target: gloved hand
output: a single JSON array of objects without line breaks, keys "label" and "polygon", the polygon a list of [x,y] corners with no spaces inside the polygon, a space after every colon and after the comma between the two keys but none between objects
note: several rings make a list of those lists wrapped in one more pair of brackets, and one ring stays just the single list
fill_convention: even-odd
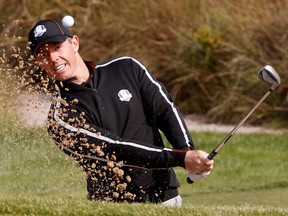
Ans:
[{"label": "gloved hand", "polygon": [[190,172],[188,173],[189,183],[192,183],[196,181],[200,181],[206,177],[210,174],[210,171],[206,172],[205,172],[198,174],[192,173]]},{"label": "gloved hand", "polygon": [[213,169],[214,160],[210,160],[208,157],[209,154],[201,150],[190,150],[186,152],[185,159],[184,158],[185,168],[186,170],[191,173],[199,173],[211,171],[212,167]]}]

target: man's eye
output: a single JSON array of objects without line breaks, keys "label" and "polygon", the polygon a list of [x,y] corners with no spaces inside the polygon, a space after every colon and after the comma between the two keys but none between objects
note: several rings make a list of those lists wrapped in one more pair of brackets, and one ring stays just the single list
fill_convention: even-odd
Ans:
[{"label": "man's eye", "polygon": [[58,45],[54,47],[56,48],[54,49],[59,50],[62,46],[61,45]]},{"label": "man's eye", "polygon": [[36,55],[40,58],[45,58],[48,54],[45,52],[41,52]]}]

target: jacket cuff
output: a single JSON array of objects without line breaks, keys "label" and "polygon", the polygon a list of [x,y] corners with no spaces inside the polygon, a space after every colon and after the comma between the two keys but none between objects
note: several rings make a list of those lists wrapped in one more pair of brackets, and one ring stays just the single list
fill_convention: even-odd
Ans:
[{"label": "jacket cuff", "polygon": [[185,168],[185,156],[187,151],[182,151],[184,150],[179,151],[175,150],[172,150],[171,155],[172,153],[172,158],[175,159],[171,162],[174,164],[171,164],[171,167],[174,167],[179,166]]}]

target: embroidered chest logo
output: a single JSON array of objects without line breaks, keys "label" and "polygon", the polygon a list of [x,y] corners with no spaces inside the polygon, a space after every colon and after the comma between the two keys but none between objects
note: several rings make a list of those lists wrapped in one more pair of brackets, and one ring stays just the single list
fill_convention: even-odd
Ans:
[{"label": "embroidered chest logo", "polygon": [[132,99],[132,94],[126,89],[122,89],[118,92],[118,96],[121,102],[122,101],[128,101],[126,102],[130,101],[131,97]]}]

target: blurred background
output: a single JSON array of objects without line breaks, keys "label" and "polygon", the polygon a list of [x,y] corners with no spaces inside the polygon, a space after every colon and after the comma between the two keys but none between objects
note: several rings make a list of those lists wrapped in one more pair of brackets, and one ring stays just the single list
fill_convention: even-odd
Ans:
[{"label": "blurred background", "polygon": [[[80,38],[80,53],[85,60],[92,60],[98,63],[124,55],[135,57],[143,63],[157,79],[163,82],[173,97],[177,105],[183,114],[193,114],[206,117],[211,122],[235,124],[254,106],[271,86],[258,79],[257,73],[264,66],[268,64],[274,67],[282,79],[282,83],[257,110],[247,122],[249,124],[277,128],[284,128],[288,126],[288,75],[287,70],[288,60],[288,2],[284,0],[271,1],[267,0],[256,1],[250,0],[240,0],[236,1],[224,0],[215,1],[211,0],[103,0],[0,0],[0,100],[2,104],[7,98],[11,99],[11,90],[15,88],[15,80],[21,91],[26,91],[22,87],[27,86],[27,82],[35,84],[30,78],[37,70],[30,65],[31,57],[27,45],[27,36],[30,29],[38,20],[46,18],[55,18],[61,20],[64,15],[72,15],[75,19],[75,24],[70,30]],[[3,105],[2,109],[8,108]]]}]

